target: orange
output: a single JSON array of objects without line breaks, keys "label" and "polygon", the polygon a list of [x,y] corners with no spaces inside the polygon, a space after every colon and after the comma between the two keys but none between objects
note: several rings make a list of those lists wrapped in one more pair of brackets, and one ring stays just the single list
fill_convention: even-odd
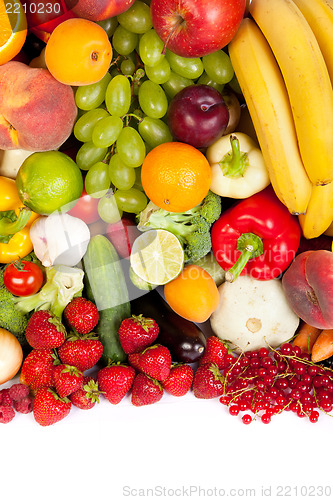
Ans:
[{"label": "orange", "polygon": [[0,0],[0,64],[3,64],[9,61],[19,53],[26,39],[27,33],[27,22],[25,12],[19,0]]},{"label": "orange", "polygon": [[66,20],[57,26],[51,34],[46,46],[45,53],[45,59],[47,67],[50,72],[56,79],[62,83],[74,86],[86,85],[95,83],[102,79],[109,69],[112,57],[112,47],[106,32],[102,27],[95,22],[80,18],[72,18]]},{"label": "orange", "polygon": [[199,323],[206,321],[219,305],[219,294],[218,289],[211,275],[201,267],[194,264],[191,264],[184,267],[181,273],[173,280],[168,283],[164,286],[164,292],[165,298],[170,307],[179,315],[188,320]]},{"label": "orange", "polygon": [[209,191],[211,180],[211,168],[205,156],[197,149],[190,145],[179,142],[168,142],[157,146],[148,153],[143,163],[141,171],[141,178],[143,189],[150,200],[156,205],[161,208],[171,212],[183,212],[191,209],[200,203],[205,197]]}]

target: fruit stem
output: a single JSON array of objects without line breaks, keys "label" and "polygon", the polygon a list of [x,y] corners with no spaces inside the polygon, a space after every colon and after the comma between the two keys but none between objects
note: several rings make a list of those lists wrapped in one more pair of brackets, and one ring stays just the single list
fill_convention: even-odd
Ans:
[{"label": "fruit stem", "polygon": [[230,135],[231,150],[227,153],[226,153],[219,163],[221,169],[224,175],[231,178],[238,178],[244,176],[245,172],[249,165],[248,154],[240,151],[240,146],[238,138],[234,135]]},{"label": "fruit stem", "polygon": [[263,244],[262,239],[258,236],[252,233],[244,233],[237,239],[237,250],[241,251],[241,254],[231,269],[227,270],[225,276],[225,280],[228,282],[233,282],[239,276],[246,265],[250,259],[260,256],[263,252]]},{"label": "fruit stem", "polygon": [[175,32],[184,21],[184,19],[179,13],[177,21],[174,26],[173,26],[166,39],[163,47],[162,54],[165,55],[166,53],[167,46],[171,37],[173,36]]},{"label": "fruit stem", "polygon": [[31,215],[31,210],[27,207],[23,207],[20,211],[19,216],[13,221],[9,213],[5,212],[0,213],[0,217],[2,214],[2,218],[0,220],[0,238],[2,242],[7,243],[14,234],[22,230],[26,225]]}]

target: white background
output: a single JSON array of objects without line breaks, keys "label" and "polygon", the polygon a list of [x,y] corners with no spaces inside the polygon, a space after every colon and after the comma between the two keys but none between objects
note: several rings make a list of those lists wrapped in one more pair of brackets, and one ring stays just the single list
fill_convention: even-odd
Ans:
[{"label": "white background", "polygon": [[[49,427],[42,427],[35,422],[32,414],[26,415],[19,414],[8,424],[0,424],[0,495],[3,500],[30,498],[34,500],[70,499],[81,500],[100,498],[106,500],[132,498],[229,498],[330,498],[318,488],[330,486],[333,497],[332,449],[332,418],[322,413],[316,425],[289,412],[274,417],[268,426],[258,420],[244,426],[239,417],[230,416],[219,400],[198,400],[191,393],[181,398],[176,398],[165,394],[160,402],[150,406],[135,408],[127,397],[119,404],[114,406],[104,399],[91,410],[80,410],[74,407],[65,419]],[[4,497],[1,491],[9,491]],[[1,388],[12,384],[16,379]]]}]

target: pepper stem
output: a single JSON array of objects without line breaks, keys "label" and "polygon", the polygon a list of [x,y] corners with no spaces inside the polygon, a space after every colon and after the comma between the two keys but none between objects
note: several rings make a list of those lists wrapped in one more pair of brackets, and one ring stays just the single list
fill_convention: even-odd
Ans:
[{"label": "pepper stem", "polygon": [[232,178],[238,178],[244,176],[245,172],[249,165],[248,154],[245,152],[241,152],[238,138],[234,135],[230,135],[231,150],[226,153],[219,163],[221,169],[224,176]]},{"label": "pepper stem", "polygon": [[235,281],[251,258],[255,258],[259,256],[263,253],[263,244],[262,239],[258,236],[252,233],[244,233],[237,239],[237,250],[241,251],[241,254],[235,263],[232,268],[226,271],[225,278],[226,281],[231,282]]},{"label": "pepper stem", "polygon": [[14,221],[9,217],[5,216],[0,219],[0,237],[2,238],[11,236],[20,231],[26,226],[31,215],[31,210],[27,207],[21,208],[21,210],[16,220]]}]

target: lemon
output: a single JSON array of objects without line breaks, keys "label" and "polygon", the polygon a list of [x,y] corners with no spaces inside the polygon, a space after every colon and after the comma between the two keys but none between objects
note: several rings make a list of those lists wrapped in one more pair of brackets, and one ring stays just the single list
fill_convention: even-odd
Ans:
[{"label": "lemon", "polygon": [[83,190],[83,180],[81,171],[77,165],[70,157],[63,153],[58,151],[49,151],[45,152],[36,152],[32,154],[24,160],[17,174],[16,181],[17,190],[22,203],[30,208],[35,212],[41,215],[49,215],[54,212],[60,210],[63,212],[69,210],[80,197]]},{"label": "lemon", "polygon": [[160,229],[155,230],[150,230],[143,233],[135,239],[132,248],[130,259],[130,263],[135,273],[143,280],[154,285],[163,285],[176,278],[181,271],[184,265],[184,252],[181,244],[177,237],[171,232]]}]

